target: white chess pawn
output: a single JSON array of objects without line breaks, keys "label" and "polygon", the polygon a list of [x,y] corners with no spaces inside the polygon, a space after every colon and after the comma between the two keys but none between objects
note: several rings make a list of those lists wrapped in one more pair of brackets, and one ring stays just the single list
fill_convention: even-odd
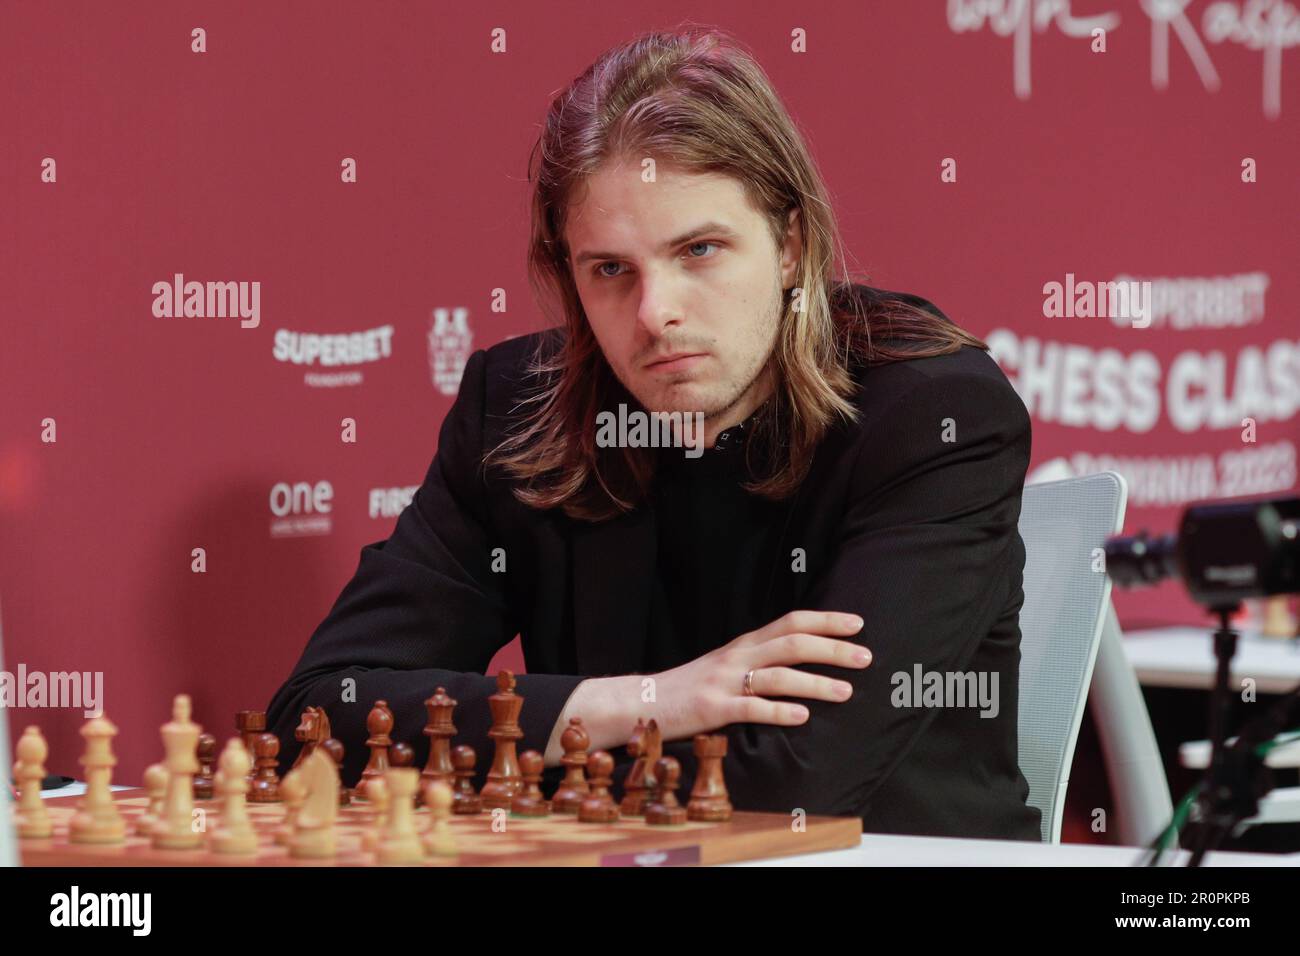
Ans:
[{"label": "white chess pawn", "polygon": [[389,796],[387,785],[383,776],[371,777],[366,786],[366,798],[373,808],[370,825],[362,834],[362,848],[368,852],[375,852],[380,842],[380,838],[386,825]]},{"label": "white chess pawn", "polygon": [[168,775],[165,765],[156,762],[145,769],[143,776],[143,784],[149,801],[145,812],[136,821],[136,833],[141,836],[148,837],[152,835],[153,828],[160,818],[165,796]]},{"label": "white chess pawn", "polygon": [[257,835],[247,811],[246,795],[250,786],[247,776],[252,767],[252,760],[240,738],[234,737],[228,741],[221,755],[214,781],[215,796],[222,802],[217,828],[211,839],[212,848],[216,853],[231,854],[254,854],[258,847]]},{"label": "white chess pawn", "polygon": [[80,732],[86,742],[84,753],[80,761],[84,769],[87,788],[69,827],[69,840],[75,843],[112,844],[125,842],[126,832],[125,822],[113,800],[111,788],[112,769],[117,762],[112,752],[112,740],[118,729],[103,715],[86,721]]},{"label": "white chess pawn", "polygon": [[453,792],[449,785],[440,781],[429,783],[424,790],[424,799],[431,812],[431,824],[422,841],[425,852],[432,856],[456,856],[458,852],[451,825],[451,810],[453,802]]},{"label": "white chess pawn", "polygon": [[52,826],[48,811],[41,796],[41,784],[46,774],[44,763],[48,755],[48,746],[38,727],[33,725],[26,728],[16,747],[17,760],[14,766],[14,776],[20,791],[17,824],[18,836],[23,839],[49,838],[52,834]]},{"label": "white chess pawn", "polygon": [[297,816],[307,795],[306,785],[297,769],[291,769],[280,781],[280,795],[285,808],[285,814],[281,824],[274,832],[274,841],[280,845],[288,845],[296,827]]},{"label": "white chess pawn", "polygon": [[389,798],[388,817],[378,845],[378,859],[381,864],[394,865],[417,863],[423,859],[423,850],[416,825],[414,805],[414,800],[419,783],[419,770],[413,767],[389,767],[384,776]]}]

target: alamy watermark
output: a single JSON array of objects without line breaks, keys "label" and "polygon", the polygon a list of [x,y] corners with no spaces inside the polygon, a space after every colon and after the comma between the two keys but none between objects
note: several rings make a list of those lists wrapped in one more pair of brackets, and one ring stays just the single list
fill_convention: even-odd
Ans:
[{"label": "alamy watermark", "polygon": [[1064,283],[1053,281],[1045,283],[1042,290],[1044,298],[1042,313],[1047,318],[1076,318],[1107,317],[1113,320],[1128,320],[1134,328],[1146,328],[1151,325],[1152,309],[1152,282],[1148,280],[1137,280],[1094,282],[1085,280],[1076,282],[1074,273],[1067,273]]},{"label": "alamy watermark", "polygon": [[17,672],[0,671],[0,708],[82,708],[85,718],[100,717],[103,712],[103,672],[57,672],[29,671],[24,663],[19,663]]},{"label": "alamy watermark", "polygon": [[912,672],[898,671],[891,675],[891,684],[895,687],[890,697],[893,707],[958,708],[980,708],[980,718],[996,718],[999,712],[999,673],[995,671],[964,672],[958,671],[924,671],[920,663],[914,665]]},{"label": "alamy watermark", "polygon": [[67,893],[54,893],[50,899],[50,925],[56,927],[130,927],[134,936],[148,936],[151,931],[151,914],[152,894],[148,892],[82,892],[79,886],[74,884]]},{"label": "alamy watermark", "polygon": [[647,412],[637,409],[629,410],[625,403],[619,403],[617,412],[601,411],[596,414],[596,445],[602,448],[618,447],[685,448],[686,458],[699,458],[704,452],[704,416],[702,412]]}]

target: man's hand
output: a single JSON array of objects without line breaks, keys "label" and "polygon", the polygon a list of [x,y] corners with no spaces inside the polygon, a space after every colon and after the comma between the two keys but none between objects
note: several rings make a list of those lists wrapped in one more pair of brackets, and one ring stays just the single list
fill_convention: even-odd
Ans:
[{"label": "man's hand", "polygon": [[[852,694],[851,683],[797,670],[791,665],[826,664],[862,670],[871,663],[871,653],[865,646],[843,638],[860,632],[864,622],[856,615],[797,609],[752,632],[743,634],[721,647],[683,665],[655,676],[657,704],[653,709],[665,740],[684,739],[735,723],[756,723],[789,726],[801,724],[808,719],[809,709],[798,703],[768,699],[790,697],[836,702],[846,701]],[[751,671],[750,695],[745,695],[745,675]]]},{"label": "man's hand", "polygon": [[[846,638],[861,631],[864,622],[856,615],[797,609],[694,660],[649,678],[639,675],[589,679],[576,687],[554,728],[545,755],[546,766],[557,765],[561,752],[559,738],[570,717],[580,716],[591,739],[591,750],[625,745],[638,717],[656,719],[665,740],[683,739],[741,722],[793,726],[807,721],[809,710],[801,704],[769,699],[789,697],[841,702],[850,698],[853,687],[847,682],[795,670],[794,664],[826,664],[861,670],[872,662],[869,649]],[[653,701],[643,697],[647,679],[654,680]],[[751,695],[745,694],[745,675],[752,670]]]}]

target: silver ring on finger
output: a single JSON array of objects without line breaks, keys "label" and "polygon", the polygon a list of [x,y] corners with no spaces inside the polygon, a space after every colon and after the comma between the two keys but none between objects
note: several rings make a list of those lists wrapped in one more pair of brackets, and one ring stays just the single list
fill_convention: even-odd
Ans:
[{"label": "silver ring on finger", "polygon": [[743,683],[743,694],[746,696],[754,696],[754,693],[752,685],[754,670],[752,668],[746,672]]}]

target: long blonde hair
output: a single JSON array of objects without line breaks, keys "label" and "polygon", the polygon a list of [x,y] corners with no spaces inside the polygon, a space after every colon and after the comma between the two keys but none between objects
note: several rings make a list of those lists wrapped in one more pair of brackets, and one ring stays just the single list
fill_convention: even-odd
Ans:
[{"label": "long blonde hair", "polygon": [[529,181],[534,183],[528,268],[534,294],[555,327],[541,338],[527,370],[532,382],[520,404],[528,411],[508,436],[484,458],[515,480],[514,496],[534,509],[560,508],[572,518],[601,521],[635,509],[648,495],[656,467],[653,448],[598,448],[596,415],[623,402],[634,403],[607,364],[586,318],[568,262],[563,228],[575,191],[604,164],[625,156],[653,156],[689,173],[722,173],[740,181],[750,202],[767,218],[777,250],[783,246],[790,211],[798,208],[803,243],[794,289],[786,291],[771,361],[776,372],[776,392],[763,408],[746,448],[754,479],[744,486],[753,493],[776,501],[790,496],[803,481],[816,448],[837,419],[855,421],[853,363],[868,365],[953,352],[965,344],[987,349],[982,341],[936,314],[899,299],[862,298],[848,279],[835,280],[834,264],[847,277],[842,244],[825,185],[797,129],[758,63],[732,37],[718,30],[691,26],[674,32],[645,34],[605,53],[553,100],[529,163]]}]

